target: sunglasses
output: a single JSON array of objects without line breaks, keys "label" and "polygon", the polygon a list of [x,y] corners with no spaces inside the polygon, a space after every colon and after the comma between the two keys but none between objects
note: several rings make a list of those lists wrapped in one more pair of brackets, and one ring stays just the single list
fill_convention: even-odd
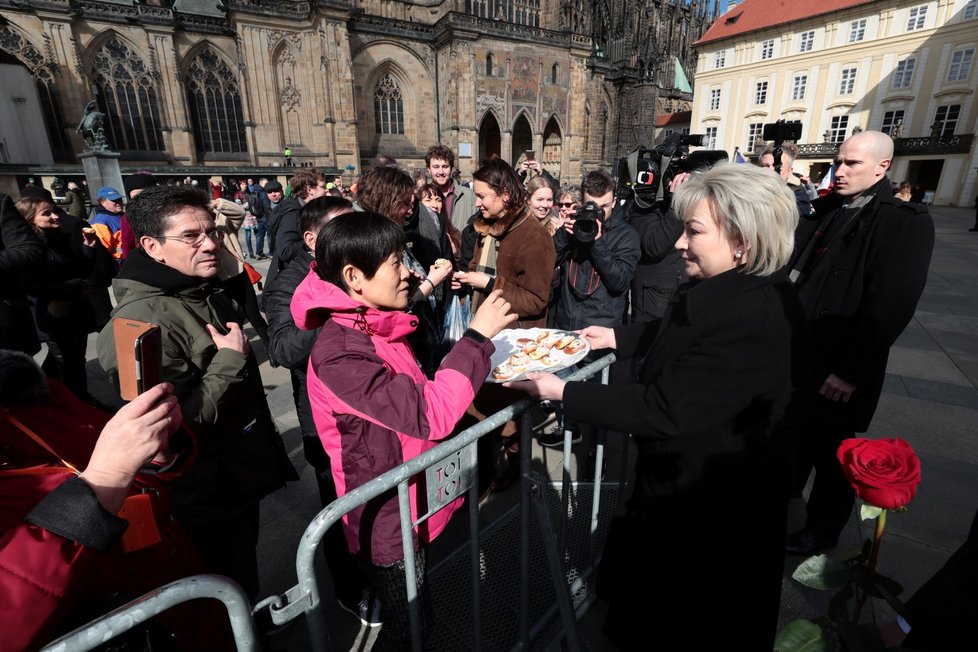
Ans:
[{"label": "sunglasses", "polygon": [[571,202],[569,203],[558,203],[558,206],[562,208],[571,208],[575,206],[575,203]]}]

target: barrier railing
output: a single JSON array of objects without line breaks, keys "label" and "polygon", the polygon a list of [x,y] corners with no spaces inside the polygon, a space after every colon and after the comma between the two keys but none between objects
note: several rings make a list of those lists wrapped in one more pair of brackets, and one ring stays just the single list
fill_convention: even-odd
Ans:
[{"label": "barrier railing", "polygon": [[[264,599],[252,608],[242,589],[233,580],[217,575],[200,575],[177,580],[134,600],[46,645],[43,652],[84,652],[97,647],[180,603],[205,598],[220,600],[226,608],[238,652],[256,652],[260,649],[252,616],[267,608],[274,624],[283,625],[302,615],[306,617],[312,650],[330,650],[330,640],[314,564],[316,552],[326,531],[352,510],[396,486],[398,494],[413,647],[416,652],[422,649],[420,606],[416,596],[412,528],[467,490],[471,506],[479,503],[476,441],[512,419],[520,416],[520,560],[519,641],[515,649],[529,649],[531,640],[539,635],[555,611],[559,611],[563,635],[571,652],[580,649],[575,613],[587,609],[594,596],[585,597],[575,609],[573,598],[594,572],[594,566],[575,569],[578,577],[568,585],[564,559],[571,478],[571,432],[565,431],[560,522],[555,530],[549,516],[543,488],[550,481],[531,471],[531,427],[529,410],[536,402],[526,398],[405,463],[347,493],[323,509],[306,528],[296,554],[297,584],[282,594]],[[530,511],[536,512],[557,604],[545,611],[537,624],[530,624]],[[469,521],[474,649],[482,649],[479,509],[469,509]],[[604,443],[597,444],[590,519],[588,558],[596,563]],[[438,506],[412,522],[407,482],[422,471],[428,473],[428,486],[436,486],[435,494],[429,492],[429,503]],[[601,383],[608,383],[608,368],[616,358],[610,354],[574,372],[560,375],[571,381],[584,380],[601,373]]]},{"label": "barrier railing", "polygon": [[238,652],[258,652],[260,648],[257,638],[249,599],[238,584],[226,577],[214,575],[197,575],[175,581],[142,596],[63,636],[44,647],[42,652],[86,652],[124,633],[164,611],[184,602],[205,598],[220,600],[227,610],[234,639]]},{"label": "barrier railing", "polygon": [[[519,606],[521,649],[528,649],[531,637],[540,632],[540,626],[533,630],[529,622],[529,527],[531,503],[535,505],[561,621],[569,650],[580,649],[571,595],[593,572],[593,567],[580,573],[574,585],[568,587],[561,551],[565,534],[563,525],[559,537],[549,522],[541,488],[543,481],[530,470],[531,434],[528,410],[536,401],[524,399],[418,456],[349,492],[323,509],[309,525],[301,538],[296,555],[297,584],[283,594],[267,598],[255,606],[255,613],[267,607],[274,624],[283,625],[303,614],[306,618],[312,650],[330,650],[326,617],[315,569],[316,552],[326,531],[352,510],[396,487],[398,492],[413,650],[422,649],[420,604],[414,592],[416,584],[412,529],[432,513],[427,514],[412,523],[407,482],[421,472],[441,471],[441,477],[457,477],[456,483],[443,499],[448,502],[467,489],[471,505],[478,504],[476,441],[512,419],[522,415],[520,459],[522,484],[520,508],[520,568],[521,586]],[[470,541],[474,648],[479,649],[482,641],[479,545],[480,538],[478,509],[470,509],[469,533]],[[566,376],[565,380],[584,380],[601,372],[603,384],[608,382],[608,367],[616,358],[610,354]],[[565,432],[563,473],[562,477],[564,517],[569,499],[571,433]],[[596,476],[592,500],[591,539],[596,536],[601,484]],[[596,475],[601,473],[604,449],[601,443],[596,454]]]}]

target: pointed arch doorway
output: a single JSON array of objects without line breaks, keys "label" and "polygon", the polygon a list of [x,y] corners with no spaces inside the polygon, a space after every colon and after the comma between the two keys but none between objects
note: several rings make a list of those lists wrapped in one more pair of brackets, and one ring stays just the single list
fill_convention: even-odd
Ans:
[{"label": "pointed arch doorway", "polygon": [[559,179],[561,175],[562,145],[562,139],[561,130],[555,116],[552,116],[548,121],[544,130],[543,140],[544,144],[541,162],[542,166],[555,178]]},{"label": "pointed arch doorway", "polygon": [[491,158],[501,156],[501,133],[499,125],[495,118],[491,112],[487,112],[482,121],[479,128],[478,159],[480,163]]},{"label": "pointed arch doorway", "polygon": [[[533,149],[533,142],[531,126],[525,114],[521,114],[516,120],[513,126],[512,137],[512,147],[510,164],[515,167],[525,150]],[[537,153],[538,160],[542,153]]]}]

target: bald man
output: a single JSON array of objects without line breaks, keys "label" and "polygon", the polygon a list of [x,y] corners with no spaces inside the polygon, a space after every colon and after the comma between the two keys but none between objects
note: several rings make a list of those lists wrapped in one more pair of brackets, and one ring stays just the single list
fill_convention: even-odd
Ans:
[{"label": "bald man", "polygon": [[787,538],[786,551],[793,554],[810,555],[836,546],[853,508],[854,493],[843,475],[835,454],[840,442],[868,429],[882,390],[889,349],[912,318],[926,281],[934,240],[934,224],[925,206],[895,199],[887,175],[893,156],[893,140],[882,132],[864,131],[843,142],[835,158],[835,184],[833,193],[813,202],[815,213],[810,219],[802,219],[796,234],[796,250],[788,266],[812,328],[816,349],[811,405],[799,442],[796,487],[803,487],[813,466],[816,474],[807,506],[807,525]]}]

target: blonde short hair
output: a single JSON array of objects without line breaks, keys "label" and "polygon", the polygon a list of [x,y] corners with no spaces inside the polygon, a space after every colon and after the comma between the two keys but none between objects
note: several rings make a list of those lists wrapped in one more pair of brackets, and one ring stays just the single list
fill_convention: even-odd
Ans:
[{"label": "blonde short hair", "polygon": [[742,239],[745,244],[745,264],[739,269],[744,273],[760,276],[771,275],[786,265],[794,247],[794,232],[800,219],[794,195],[780,177],[756,166],[732,163],[720,163],[705,171],[693,174],[673,195],[672,208],[684,221],[701,201],[707,201],[712,215],[718,227],[729,236]]}]

